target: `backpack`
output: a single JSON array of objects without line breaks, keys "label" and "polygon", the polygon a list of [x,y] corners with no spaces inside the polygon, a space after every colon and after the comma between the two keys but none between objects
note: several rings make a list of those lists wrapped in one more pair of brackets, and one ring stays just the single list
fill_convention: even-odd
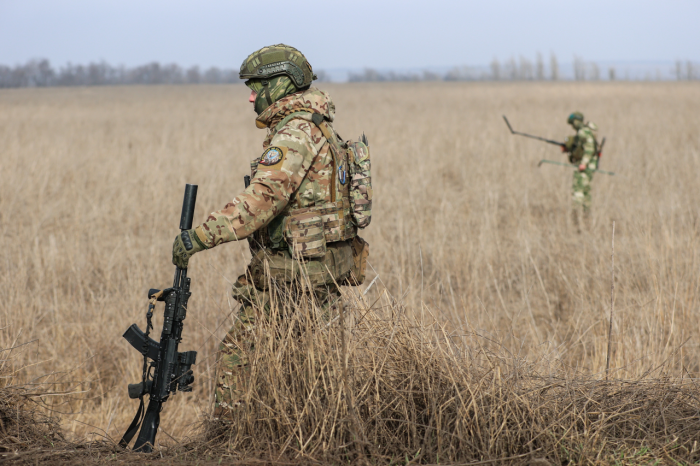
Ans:
[{"label": "backpack", "polygon": [[365,228],[371,223],[372,207],[372,194],[370,153],[368,139],[363,133],[359,141],[351,142],[347,142],[349,172],[351,177],[350,192],[351,213],[355,223],[361,230]]}]

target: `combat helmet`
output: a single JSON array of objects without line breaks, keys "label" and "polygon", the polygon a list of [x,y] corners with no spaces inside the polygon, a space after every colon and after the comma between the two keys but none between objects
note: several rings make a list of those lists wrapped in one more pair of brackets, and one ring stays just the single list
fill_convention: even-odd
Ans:
[{"label": "combat helmet", "polygon": [[276,76],[285,75],[289,77],[294,85],[299,89],[304,89],[310,86],[311,82],[317,78],[310,64],[304,55],[300,51],[293,47],[283,44],[278,44],[264,47],[248,56],[242,63],[239,74],[239,78],[248,80],[253,79],[268,80]]},{"label": "combat helmet", "polygon": [[581,122],[583,122],[584,118],[583,114],[581,112],[575,111],[568,116],[567,123],[571,125],[572,125],[575,120],[577,120]]}]

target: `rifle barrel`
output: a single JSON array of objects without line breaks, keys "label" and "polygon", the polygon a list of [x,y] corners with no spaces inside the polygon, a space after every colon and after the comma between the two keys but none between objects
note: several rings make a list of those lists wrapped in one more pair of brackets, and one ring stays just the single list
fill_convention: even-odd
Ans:
[{"label": "rifle barrel", "polygon": [[192,228],[193,219],[196,200],[198,185],[186,184],[181,214],[180,227],[181,230],[188,230]]}]

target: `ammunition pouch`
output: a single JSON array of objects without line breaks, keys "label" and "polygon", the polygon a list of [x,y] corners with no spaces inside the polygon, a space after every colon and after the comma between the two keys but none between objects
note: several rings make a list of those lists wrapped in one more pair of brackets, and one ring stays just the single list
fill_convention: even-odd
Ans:
[{"label": "ammunition pouch", "polygon": [[322,217],[314,212],[306,212],[289,216],[285,218],[284,236],[292,257],[317,258],[325,256],[327,250]]},{"label": "ammunition pouch", "polygon": [[[305,218],[309,214],[317,215],[321,218],[323,225],[323,233],[326,243],[332,243],[341,241],[345,241],[354,237],[357,233],[357,229],[351,220],[350,211],[350,202],[347,198],[335,202],[331,202],[317,206],[295,209],[288,212],[286,216],[293,218]],[[291,221],[296,223],[296,220]]]}]

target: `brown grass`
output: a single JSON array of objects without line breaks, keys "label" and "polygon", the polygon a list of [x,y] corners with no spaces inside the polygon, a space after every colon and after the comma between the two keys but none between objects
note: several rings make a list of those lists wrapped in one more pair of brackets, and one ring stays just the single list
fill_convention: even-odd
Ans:
[{"label": "brown grass", "polygon": [[[651,458],[695,459],[699,434],[696,378],[700,372],[698,310],[698,199],[700,86],[692,84],[444,84],[326,85],[338,106],[338,132],[349,138],[366,131],[372,147],[376,194],[374,222],[364,235],[372,247],[371,265],[380,276],[364,303],[356,300],[347,322],[351,389],[356,415],[342,401],[333,421],[326,397],[343,394],[336,330],[268,348],[279,361],[259,366],[264,390],[249,395],[257,400],[281,397],[272,409],[258,407],[224,437],[236,459],[242,454],[301,461],[370,457],[426,463],[510,458],[514,461],[641,461]],[[57,416],[68,439],[118,439],[136,410],[124,387],[140,378],[139,360],[120,335],[132,321],[143,325],[147,288],[167,286],[172,279],[169,251],[177,226],[184,183],[200,184],[196,219],[220,208],[240,190],[249,159],[259,154],[263,132],[255,129],[243,86],[14,90],[0,92],[0,348],[22,345],[2,362],[11,386],[33,386],[33,404]],[[170,453],[200,460],[221,450],[221,439],[201,440],[199,425],[211,408],[215,349],[237,310],[227,291],[249,258],[246,243],[224,246],[194,257],[191,270],[193,294],[182,348],[199,350],[195,391],[167,403],[157,441],[172,445]],[[617,177],[595,176],[592,224],[578,235],[568,216],[570,175],[566,168],[535,165],[540,158],[563,159],[555,147],[509,135],[500,115],[506,114],[517,129],[561,140],[568,132],[564,117],[577,108],[597,123],[608,140],[602,168],[618,172]],[[615,220],[615,303],[610,380],[604,383],[610,298],[610,235]],[[294,367],[307,367],[306,377],[288,378]],[[309,347],[324,356],[309,364]],[[318,374],[326,374],[327,386],[315,385]]]}]

